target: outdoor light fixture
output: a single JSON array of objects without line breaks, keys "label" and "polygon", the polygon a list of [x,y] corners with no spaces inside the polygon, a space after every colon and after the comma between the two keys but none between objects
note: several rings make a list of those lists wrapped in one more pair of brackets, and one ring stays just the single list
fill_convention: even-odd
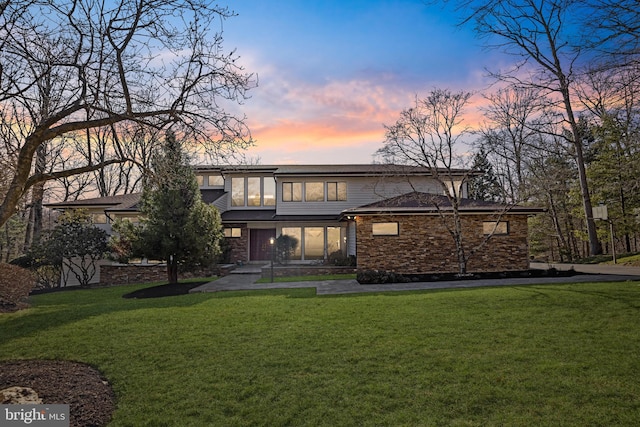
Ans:
[{"label": "outdoor light fixture", "polygon": [[271,253],[270,274],[270,278],[272,284],[274,280],[274,249],[275,241],[276,241],[275,237],[270,237],[269,241],[271,249]]}]

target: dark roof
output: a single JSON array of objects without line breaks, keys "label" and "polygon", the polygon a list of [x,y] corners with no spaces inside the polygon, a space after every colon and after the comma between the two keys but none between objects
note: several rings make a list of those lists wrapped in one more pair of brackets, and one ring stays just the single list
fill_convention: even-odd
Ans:
[{"label": "dark roof", "polygon": [[246,209],[248,210],[233,210],[227,211],[221,214],[221,218],[223,222],[241,222],[264,221],[273,221],[275,216],[275,209],[271,210],[254,209],[252,210]]},{"label": "dark roof", "polygon": [[[443,195],[431,194],[419,192],[411,192],[403,195],[343,211],[343,215],[351,215],[402,213],[427,213],[441,211],[452,211],[450,199]],[[511,205],[465,198],[460,199],[459,211],[466,213],[497,212],[501,212],[525,214],[540,213],[545,211],[545,209],[518,205]]]},{"label": "dark roof", "polygon": [[[212,172],[229,174],[238,173],[256,172],[272,173],[276,175],[305,175],[309,176],[332,175],[351,175],[359,176],[382,175],[431,175],[430,168],[392,164],[357,164],[329,165],[323,164],[321,165],[248,165],[226,166],[195,166],[196,170],[204,172]],[[443,169],[440,173],[452,173],[453,175],[476,174],[466,169],[454,169],[450,171]]]},{"label": "dark roof", "polygon": [[[119,211],[138,211],[141,198],[142,193],[132,193],[123,195],[109,196],[71,201],[47,204],[46,206],[56,209],[73,208],[79,208],[83,207],[90,208],[97,208],[104,207],[106,211],[116,212]],[[225,191],[221,189],[201,189],[202,200],[207,204],[211,204],[225,194]]]},{"label": "dark roof", "polygon": [[275,219],[278,221],[297,221],[312,222],[319,221],[317,222],[330,221],[336,221],[340,220],[341,215],[336,215],[276,215]]},{"label": "dark roof", "polygon": [[83,207],[90,208],[98,208],[103,207],[107,211],[137,211],[142,193],[132,193],[123,195],[109,196],[56,203],[46,204],[46,206],[54,209],[75,208],[79,208]]},{"label": "dark roof", "polygon": [[267,221],[303,221],[307,222],[324,221],[337,221],[340,219],[340,215],[336,214],[332,215],[276,215],[275,210],[265,210],[248,209],[244,210],[233,210],[227,211],[221,214],[222,221],[227,223],[232,222],[244,222]]},{"label": "dark roof", "polygon": [[214,202],[224,195],[226,193],[224,190],[220,189],[202,189],[200,190],[202,199],[205,203],[210,204]]}]

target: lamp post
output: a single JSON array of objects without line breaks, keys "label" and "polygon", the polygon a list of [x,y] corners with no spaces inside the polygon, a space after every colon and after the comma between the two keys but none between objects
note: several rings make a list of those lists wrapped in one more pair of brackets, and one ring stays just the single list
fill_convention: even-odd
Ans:
[{"label": "lamp post", "polygon": [[270,278],[272,284],[274,280],[274,253],[275,237],[270,237],[269,241],[271,249],[271,253],[270,272]]},{"label": "lamp post", "polygon": [[593,208],[593,218],[596,219],[604,220],[608,222],[610,227],[611,243],[611,250],[613,259],[613,263],[616,264],[617,260],[615,248],[615,238],[614,234],[613,221],[608,218],[608,212],[607,205],[601,205]]}]

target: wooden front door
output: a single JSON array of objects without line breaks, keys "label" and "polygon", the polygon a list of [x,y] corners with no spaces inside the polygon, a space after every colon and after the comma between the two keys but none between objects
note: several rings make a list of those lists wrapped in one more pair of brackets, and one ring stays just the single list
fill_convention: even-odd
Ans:
[{"label": "wooden front door", "polygon": [[250,229],[250,261],[267,261],[271,260],[271,249],[270,239],[275,237],[276,233],[276,229]]}]

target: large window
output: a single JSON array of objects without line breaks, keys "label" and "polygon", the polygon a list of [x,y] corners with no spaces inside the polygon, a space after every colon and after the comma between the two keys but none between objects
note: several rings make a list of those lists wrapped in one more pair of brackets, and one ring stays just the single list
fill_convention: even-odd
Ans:
[{"label": "large window", "polygon": [[324,259],[324,227],[304,227],[304,256],[306,260],[315,260]]},{"label": "large window", "polygon": [[282,198],[283,202],[298,202],[302,201],[302,182],[283,182],[283,193]]},{"label": "large window", "polygon": [[248,177],[247,180],[247,205],[252,207],[261,206],[261,201],[262,197],[261,190],[261,177]]},{"label": "large window", "polygon": [[280,234],[291,236],[298,240],[298,245],[291,257],[292,260],[320,260],[324,259],[326,247],[326,254],[329,255],[338,251],[342,250],[342,229],[339,227],[283,227]]},{"label": "large window", "polygon": [[294,251],[291,255],[290,260],[301,260],[302,251],[301,247],[302,243],[302,227],[283,227],[281,231],[281,235],[286,235],[296,238],[298,243]]},{"label": "large window", "polygon": [[232,206],[237,207],[247,206],[250,207],[275,206],[276,202],[276,190],[275,179],[272,177],[261,177],[238,177],[232,178]]},{"label": "large window", "polygon": [[387,222],[383,223],[372,223],[372,234],[375,236],[395,236],[399,235],[399,226],[397,222]]},{"label": "large window", "polygon": [[245,206],[245,178],[232,178],[232,206]]},{"label": "large window", "polygon": [[263,194],[263,206],[276,206],[276,183],[274,178],[270,177],[264,177],[263,180],[264,189]]},{"label": "large window", "polygon": [[342,239],[341,228],[339,227],[327,227],[326,231],[327,237],[327,254],[330,255],[341,250],[342,245],[341,244]]},{"label": "large window", "polygon": [[324,182],[305,182],[305,201],[310,202],[320,202],[324,201]]},{"label": "large window", "polygon": [[347,201],[347,186],[346,182],[327,182],[327,201]]}]

